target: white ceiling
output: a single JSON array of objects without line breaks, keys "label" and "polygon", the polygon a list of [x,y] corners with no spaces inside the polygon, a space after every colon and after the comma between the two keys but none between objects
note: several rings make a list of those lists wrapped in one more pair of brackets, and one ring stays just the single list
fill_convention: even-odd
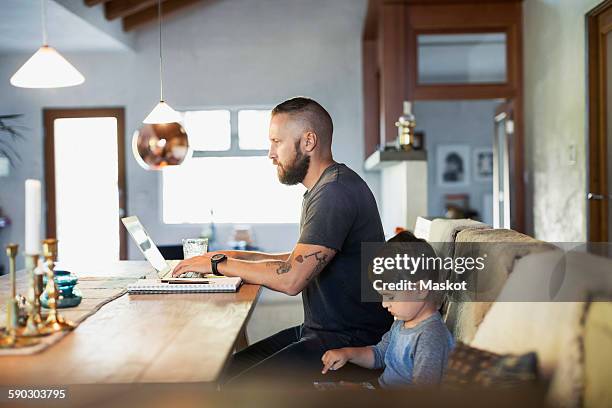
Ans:
[{"label": "white ceiling", "polygon": [[[52,0],[47,0],[47,23],[48,43],[60,51],[112,51],[125,50],[125,45],[76,14]],[[2,0],[2,11],[0,15],[0,54],[5,54],[27,52],[33,52],[41,46],[42,39],[41,16],[41,0]],[[70,2],[79,2],[83,4],[83,0],[70,0]]]}]

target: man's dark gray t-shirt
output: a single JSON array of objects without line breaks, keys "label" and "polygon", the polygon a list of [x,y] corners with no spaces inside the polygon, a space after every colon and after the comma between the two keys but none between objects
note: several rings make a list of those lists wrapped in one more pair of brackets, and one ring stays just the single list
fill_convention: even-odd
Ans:
[{"label": "man's dark gray t-shirt", "polygon": [[375,344],[390,327],[393,321],[391,316],[379,302],[361,302],[360,278],[361,242],[384,242],[384,234],[375,198],[367,185],[360,176],[343,164],[335,163],[327,168],[313,187],[304,194],[300,227],[299,243],[324,246],[337,251],[336,255],[303,291],[304,315],[304,327],[309,330],[342,334],[350,336],[353,345],[362,345]]}]

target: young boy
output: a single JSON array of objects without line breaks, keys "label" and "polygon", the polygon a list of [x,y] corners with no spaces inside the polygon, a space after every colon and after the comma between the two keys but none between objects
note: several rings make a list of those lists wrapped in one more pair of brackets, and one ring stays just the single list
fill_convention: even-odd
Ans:
[{"label": "young boy", "polygon": [[[337,370],[349,362],[371,369],[385,369],[378,379],[379,386],[387,388],[415,384],[438,384],[441,380],[454,341],[438,311],[441,297],[440,293],[430,293],[426,290],[415,289],[403,291],[379,291],[383,297],[382,304],[396,319],[391,328],[376,346],[351,347],[329,350],[322,357],[324,375],[329,370]],[[398,245],[403,248],[399,251],[414,257],[436,257],[432,247],[426,242],[405,231],[392,238],[389,242],[407,242],[408,244],[393,244],[393,253],[398,254]],[[396,272],[395,278],[406,279],[415,282],[432,279],[436,281],[439,273],[420,269],[412,272]],[[390,252],[388,243],[385,252]]]}]

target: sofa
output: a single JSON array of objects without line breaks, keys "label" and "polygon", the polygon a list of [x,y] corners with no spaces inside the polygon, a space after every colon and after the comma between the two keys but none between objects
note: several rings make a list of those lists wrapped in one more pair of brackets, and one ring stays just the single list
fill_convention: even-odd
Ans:
[{"label": "sofa", "polygon": [[428,223],[429,229],[422,233],[436,250],[438,256],[451,257],[479,256],[486,251],[490,257],[486,267],[485,279],[480,279],[476,284],[485,286],[489,293],[486,301],[465,301],[455,298],[449,301],[443,312],[446,323],[457,340],[474,348],[500,354],[519,355],[534,351],[537,356],[539,381],[544,384],[547,402],[554,406],[573,407],[583,406],[590,407],[612,406],[612,259],[591,253],[606,251],[608,244],[584,246],[544,242],[512,230],[495,229],[474,220],[435,219]]}]

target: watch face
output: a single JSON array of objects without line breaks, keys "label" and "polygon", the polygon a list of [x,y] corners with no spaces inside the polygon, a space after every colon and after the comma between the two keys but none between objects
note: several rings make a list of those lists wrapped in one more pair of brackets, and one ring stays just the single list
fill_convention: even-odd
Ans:
[{"label": "watch face", "polygon": [[214,261],[220,261],[224,259],[225,259],[226,256],[223,254],[215,254],[211,259]]}]

